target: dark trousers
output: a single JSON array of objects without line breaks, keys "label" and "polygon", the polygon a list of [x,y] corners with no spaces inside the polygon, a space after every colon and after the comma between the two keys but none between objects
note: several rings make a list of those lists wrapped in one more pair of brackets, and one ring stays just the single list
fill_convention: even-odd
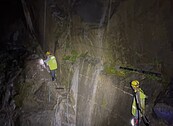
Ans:
[{"label": "dark trousers", "polygon": [[52,81],[56,80],[55,79],[55,70],[50,70],[51,78],[52,76]]}]

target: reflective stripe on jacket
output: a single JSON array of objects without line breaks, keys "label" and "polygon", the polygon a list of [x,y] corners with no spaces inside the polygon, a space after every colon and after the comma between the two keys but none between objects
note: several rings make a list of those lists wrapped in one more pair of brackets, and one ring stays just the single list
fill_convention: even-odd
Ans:
[{"label": "reflective stripe on jacket", "polygon": [[57,69],[57,64],[55,56],[50,55],[49,58],[49,60],[47,61],[48,67],[49,65],[50,70],[54,70]]},{"label": "reflective stripe on jacket", "polygon": [[[140,90],[136,92],[136,99],[135,101],[135,97],[133,98],[132,111],[132,115],[135,116],[136,116],[137,112],[137,110],[136,101],[137,100],[139,108],[140,108],[143,113],[144,113],[145,107],[145,100],[146,96],[142,90],[143,89],[138,89]],[[137,96],[138,95],[140,96]]]}]

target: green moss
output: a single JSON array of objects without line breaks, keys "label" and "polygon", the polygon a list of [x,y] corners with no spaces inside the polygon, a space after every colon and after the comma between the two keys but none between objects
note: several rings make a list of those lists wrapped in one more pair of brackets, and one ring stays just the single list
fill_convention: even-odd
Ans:
[{"label": "green moss", "polygon": [[114,67],[109,65],[104,67],[104,71],[106,74],[110,74],[120,76],[125,76],[127,74],[125,72],[121,70],[118,70]]},{"label": "green moss", "polygon": [[79,55],[75,50],[72,50],[70,55],[65,55],[63,58],[63,60],[67,60],[71,62],[75,62]]},{"label": "green moss", "polygon": [[65,55],[63,58],[63,60],[65,60],[69,61],[73,63],[79,58],[82,57],[84,57],[89,53],[87,52],[79,54],[76,50],[72,50],[70,55]]},{"label": "green moss", "polygon": [[70,56],[69,55],[65,55],[63,58],[63,60],[70,60]]}]

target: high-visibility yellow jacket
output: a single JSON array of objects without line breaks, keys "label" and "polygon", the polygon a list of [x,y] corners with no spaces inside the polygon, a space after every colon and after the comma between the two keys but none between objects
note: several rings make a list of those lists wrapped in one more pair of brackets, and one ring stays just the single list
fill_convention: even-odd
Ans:
[{"label": "high-visibility yellow jacket", "polygon": [[137,101],[138,105],[144,115],[145,105],[145,98],[148,96],[146,96],[141,88],[138,89],[140,90],[135,91],[136,95],[135,93],[136,97],[136,100],[135,101],[135,97],[133,98],[132,109],[132,115],[135,116],[137,115],[137,110],[136,101],[137,99]]},{"label": "high-visibility yellow jacket", "polygon": [[54,70],[57,69],[57,62],[55,56],[51,55],[47,56],[49,57],[43,62],[46,62],[49,67],[50,70]]}]

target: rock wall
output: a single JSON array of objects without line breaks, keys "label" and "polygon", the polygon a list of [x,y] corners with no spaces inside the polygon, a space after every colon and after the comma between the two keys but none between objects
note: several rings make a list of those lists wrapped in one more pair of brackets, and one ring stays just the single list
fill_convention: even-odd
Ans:
[{"label": "rock wall", "polygon": [[[89,59],[87,60],[85,59],[81,61],[82,65],[79,64],[78,69],[77,68],[74,70],[78,70],[77,76],[75,72],[73,79],[74,80],[72,84],[71,90],[75,100],[76,118],[76,125],[87,125],[85,126],[98,125],[100,126],[105,125],[116,125],[117,123],[117,119],[121,120],[122,121],[121,125],[127,124],[127,123],[121,115],[121,114],[125,113],[125,109],[120,110],[120,109],[122,106],[120,105],[118,100],[120,96],[126,94],[129,98],[131,94],[127,92],[122,92],[122,89],[117,87],[116,85],[112,85],[113,81],[118,82],[117,78],[115,79],[112,78],[104,75],[103,73],[102,75],[103,66],[97,61],[93,63],[93,59]],[[129,118],[128,115],[130,114],[128,114],[124,115],[125,118]],[[115,106],[118,108],[114,109],[114,107]],[[118,110],[122,111],[121,112],[117,112]]]},{"label": "rock wall", "polygon": [[[171,14],[171,1],[145,0],[141,1],[133,0],[126,0],[119,3],[115,11],[111,11],[109,2],[107,0],[103,6],[102,20],[98,23],[89,23],[82,20],[80,16],[71,12],[66,21],[61,20],[54,20],[60,17],[58,8],[67,12],[70,6],[65,6],[67,1],[55,1],[51,4],[47,4],[46,8],[46,25],[45,25],[41,16],[39,20],[35,20],[35,24],[41,24],[35,29],[41,29],[37,32],[44,35],[38,37],[39,39],[46,38],[47,48],[53,52],[54,52],[59,64],[58,73],[58,79],[62,85],[66,87],[68,96],[67,103],[63,109],[62,117],[66,121],[59,120],[56,125],[98,126],[105,126],[120,125],[118,126],[130,125],[131,113],[131,99],[132,93],[129,84],[134,78],[139,80],[144,91],[148,97],[146,111],[152,125],[162,125],[152,116],[152,108],[156,99],[156,98],[164,86],[163,81],[159,78],[149,75],[121,70],[117,70],[115,66],[124,66],[162,73],[164,81],[172,77],[172,47],[171,25],[172,21]],[[33,10],[38,15],[43,15],[43,11],[35,11],[41,5],[30,2],[35,5]],[[33,121],[33,125],[42,125]],[[51,126],[56,124],[47,123]],[[43,30],[43,26],[47,28]],[[61,4],[55,4],[63,2]],[[113,4],[111,7],[114,8]],[[55,96],[56,93],[52,94]]]},{"label": "rock wall", "polygon": [[116,14],[114,15],[113,16],[111,22],[110,20],[110,24],[112,27],[110,29],[110,34],[118,36],[119,37],[115,37],[115,39],[120,39],[115,41],[119,43],[118,45],[122,45],[122,49],[120,46],[120,49],[124,52],[127,62],[134,66],[138,67],[139,65],[154,66],[151,69],[162,72],[163,74],[169,78],[173,77],[172,76],[172,65],[168,65],[172,62],[172,51],[171,47],[172,43],[172,38],[170,34],[171,25],[173,20],[172,19],[171,14],[172,16],[171,7],[171,1],[157,1],[153,0],[149,1],[143,1],[139,2],[134,0],[130,0],[123,2],[119,7]]}]

